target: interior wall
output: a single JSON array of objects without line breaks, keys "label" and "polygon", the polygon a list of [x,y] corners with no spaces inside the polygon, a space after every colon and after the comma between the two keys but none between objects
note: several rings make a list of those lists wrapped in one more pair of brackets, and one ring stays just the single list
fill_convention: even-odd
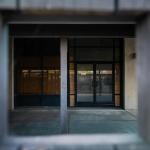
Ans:
[{"label": "interior wall", "polygon": [[137,109],[138,102],[137,95],[137,87],[136,70],[136,56],[135,43],[135,39],[133,38],[125,38],[125,109]]}]

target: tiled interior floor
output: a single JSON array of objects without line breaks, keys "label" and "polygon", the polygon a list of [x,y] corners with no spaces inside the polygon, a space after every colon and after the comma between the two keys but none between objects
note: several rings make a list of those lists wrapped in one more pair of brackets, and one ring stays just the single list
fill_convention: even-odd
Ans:
[{"label": "tiled interior floor", "polygon": [[[109,109],[93,108],[79,108],[75,109],[69,109],[68,111],[69,115],[69,119],[68,123],[69,127],[69,133],[72,134],[90,134],[95,133],[93,134],[106,133],[137,133],[137,128],[136,115],[135,111],[134,113],[128,111],[122,110]],[[10,125],[10,132],[11,134],[20,135],[45,135],[60,134],[60,124],[59,113],[59,109],[53,108],[41,108],[27,109],[23,108],[25,109],[18,109],[10,113],[9,123]]]}]

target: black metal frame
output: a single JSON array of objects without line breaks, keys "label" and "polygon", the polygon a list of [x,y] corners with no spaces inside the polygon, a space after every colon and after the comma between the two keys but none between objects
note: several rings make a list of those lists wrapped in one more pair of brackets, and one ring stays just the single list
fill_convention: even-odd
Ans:
[{"label": "black metal frame", "polygon": [[[107,107],[120,108],[124,109],[124,43],[123,38],[117,38],[117,40],[119,40],[120,56],[120,61],[115,61],[115,40],[116,38],[111,38],[113,41],[113,60],[111,61],[80,61],[76,61],[76,47],[73,48],[74,52],[74,61],[70,61],[69,58],[69,43],[68,46],[68,64],[70,63],[74,63],[74,67],[75,74],[74,78],[75,84],[75,105],[74,107]],[[113,84],[112,89],[112,102],[111,104],[105,103],[96,103],[96,94],[95,87],[94,85],[93,94],[93,101],[94,103],[92,104],[88,102],[82,102],[84,103],[83,106],[81,101],[81,103],[77,102],[77,64],[94,64],[92,65],[96,67],[96,64],[112,64],[112,80]],[[118,63],[119,63],[120,67],[120,94],[115,94],[115,64]],[[69,66],[68,69],[68,106],[70,106],[70,94],[69,92],[70,86],[69,68]],[[120,95],[120,106],[115,106],[115,95]],[[95,69],[93,69],[93,77],[95,77],[95,75],[94,70],[97,70]],[[76,39],[74,39],[75,41],[76,43]]]},{"label": "black metal frame", "polygon": [[121,61],[120,62],[120,66],[122,69],[121,68],[120,81],[120,85],[121,83],[120,89],[121,87],[120,92],[121,92],[120,95],[120,99],[121,99],[120,103],[120,107],[123,109],[125,109],[125,50],[124,39],[120,39],[120,48],[122,51],[120,54]]}]

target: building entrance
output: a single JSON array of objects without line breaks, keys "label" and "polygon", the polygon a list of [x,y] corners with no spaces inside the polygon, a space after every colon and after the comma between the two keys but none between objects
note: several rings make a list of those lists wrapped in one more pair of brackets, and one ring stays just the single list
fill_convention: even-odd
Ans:
[{"label": "building entrance", "polygon": [[103,38],[92,38],[75,38],[69,40],[68,70],[69,86],[69,93],[68,97],[70,106],[84,106],[82,107],[91,106],[98,106],[122,107],[123,105],[122,87],[123,87],[122,71],[123,67],[122,63],[123,59],[123,39]]},{"label": "building entrance", "polygon": [[92,63],[94,64],[77,64],[77,104],[78,106],[97,105],[95,106],[104,105],[114,105],[113,92],[113,83],[112,68],[112,64],[98,64]]}]

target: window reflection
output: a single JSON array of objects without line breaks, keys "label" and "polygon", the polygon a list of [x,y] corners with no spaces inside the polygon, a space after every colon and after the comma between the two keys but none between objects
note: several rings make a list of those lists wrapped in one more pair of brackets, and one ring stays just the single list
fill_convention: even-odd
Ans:
[{"label": "window reflection", "polygon": [[60,94],[60,71],[56,69],[57,70],[23,70],[21,71],[21,75],[19,83],[20,94],[40,94],[41,92],[42,86],[41,88],[42,77],[43,79],[43,93],[46,94],[53,94],[55,95]]},{"label": "window reflection", "polygon": [[60,53],[60,49],[59,45],[60,43],[59,39],[32,39],[24,38],[22,39],[16,39],[15,42],[14,54],[15,62],[15,85],[15,106],[59,106],[60,102]]}]

